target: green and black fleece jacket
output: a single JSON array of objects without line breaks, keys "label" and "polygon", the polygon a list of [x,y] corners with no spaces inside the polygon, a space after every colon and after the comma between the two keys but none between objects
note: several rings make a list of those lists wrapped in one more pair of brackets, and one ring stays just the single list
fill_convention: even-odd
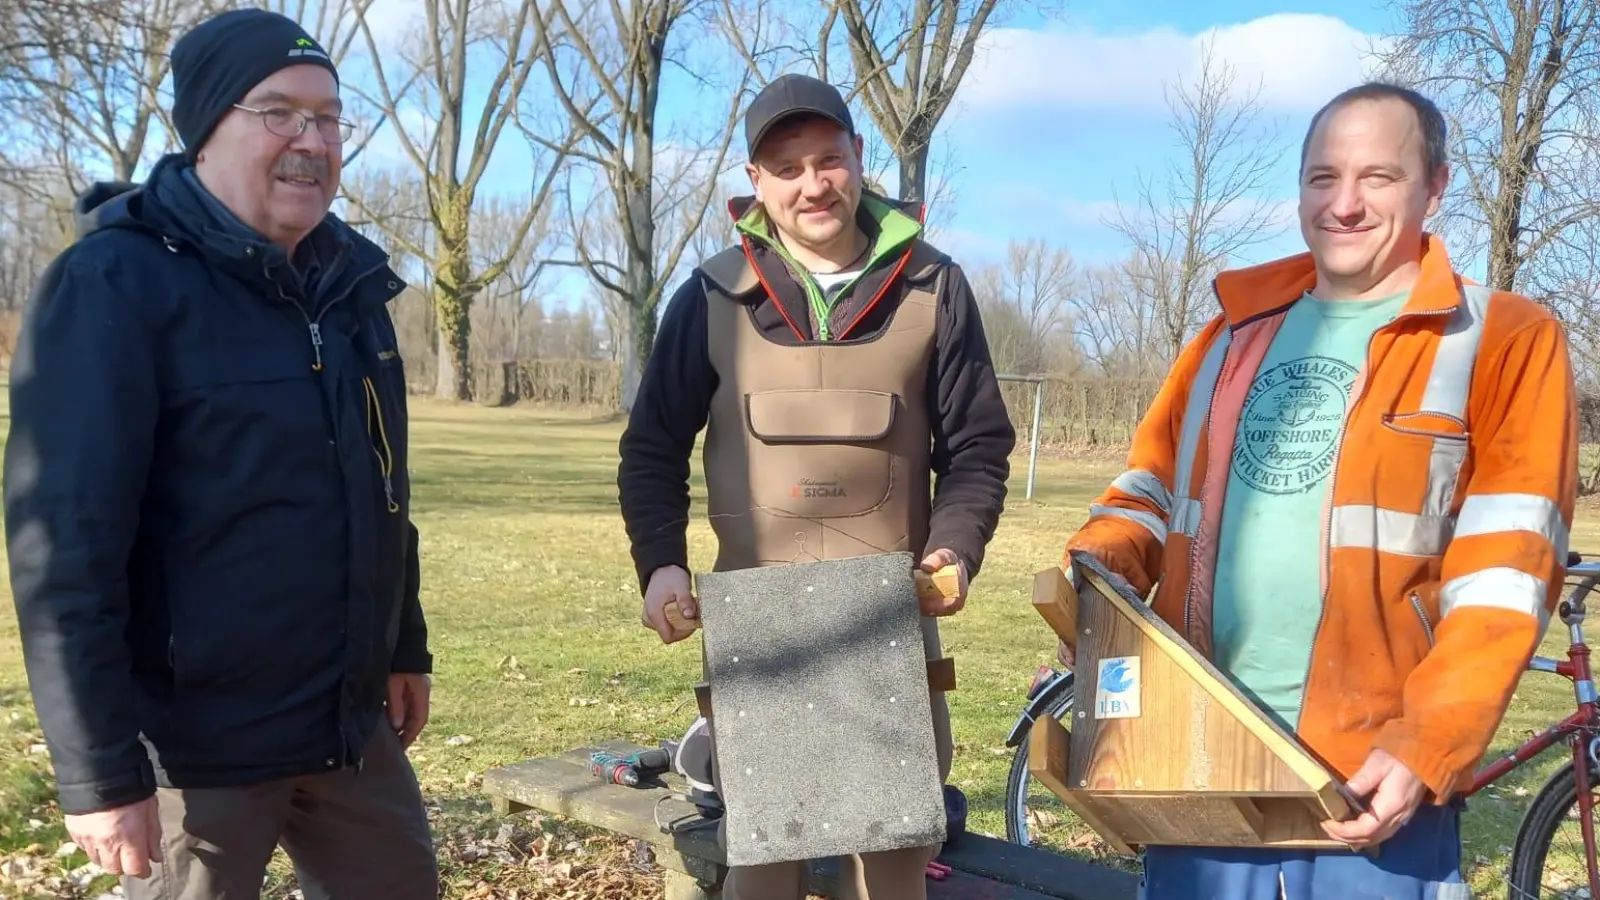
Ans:
[{"label": "green and black fleece jacket", "polygon": [[[655,569],[672,564],[688,568],[686,533],[690,508],[690,462],[699,432],[706,426],[717,379],[707,352],[707,309],[703,273],[697,268],[671,298],[664,313],[620,447],[619,486],[621,509],[642,591]],[[951,548],[965,562],[970,576],[976,576],[1003,507],[1016,435],[1000,391],[979,312],[967,278],[954,261],[938,253],[948,270],[938,302],[934,360],[928,373],[934,491],[928,549]],[[823,339],[848,342],[873,340],[890,322],[905,292],[902,270],[922,235],[922,206],[865,193],[858,211],[858,222],[874,243],[868,262],[857,282],[838,293],[833,309],[827,310],[816,283],[783,249],[753,197],[738,198],[728,205],[743,248],[769,289],[750,294],[754,323],[773,342],[791,346]],[[828,326],[825,338],[812,325],[814,311]]]}]

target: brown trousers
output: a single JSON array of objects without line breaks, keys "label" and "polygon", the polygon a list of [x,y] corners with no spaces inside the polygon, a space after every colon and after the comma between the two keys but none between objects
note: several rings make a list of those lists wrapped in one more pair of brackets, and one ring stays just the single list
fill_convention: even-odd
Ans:
[{"label": "brown trousers", "polygon": [[[938,856],[941,846],[934,846],[852,855],[841,859],[839,900],[926,900],[926,865]],[[809,866],[803,861],[756,866],[728,868],[722,890],[722,900],[806,900],[809,887]],[[941,784],[949,775],[953,754],[953,741],[947,702],[943,693],[932,693],[931,701],[936,753]],[[930,661],[942,656],[937,620],[925,617],[922,621],[925,655]]]},{"label": "brown trousers", "polygon": [[259,900],[270,858],[280,843],[293,863],[304,900],[437,900],[439,890],[436,857],[418,783],[397,735],[382,722],[365,749],[363,767],[265,782],[242,787],[158,790],[163,859],[148,879],[122,878],[124,894],[129,900]]}]

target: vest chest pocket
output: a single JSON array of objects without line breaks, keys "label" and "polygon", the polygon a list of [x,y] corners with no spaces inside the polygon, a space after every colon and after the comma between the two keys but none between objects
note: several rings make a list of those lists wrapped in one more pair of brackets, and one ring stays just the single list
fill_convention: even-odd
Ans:
[{"label": "vest chest pocket", "polygon": [[865,515],[885,505],[894,487],[896,459],[890,438],[901,399],[890,392],[816,389],[755,392],[746,395],[746,419],[750,434],[749,480],[752,506],[773,514],[802,518],[835,518]]}]

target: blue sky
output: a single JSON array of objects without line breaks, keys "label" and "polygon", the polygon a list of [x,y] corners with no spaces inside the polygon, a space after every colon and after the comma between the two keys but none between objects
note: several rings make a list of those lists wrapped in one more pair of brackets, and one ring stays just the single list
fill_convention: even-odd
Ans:
[{"label": "blue sky", "polygon": [[[1194,76],[1201,39],[1213,40],[1217,55],[1235,68],[1240,88],[1261,87],[1265,121],[1281,129],[1274,176],[1261,197],[1292,213],[1299,140],[1312,112],[1334,93],[1361,80],[1366,71],[1365,48],[1392,24],[1393,13],[1377,0],[1224,0],[1220,2],[1069,0],[1064,11],[1048,22],[1025,0],[1003,0],[1012,10],[984,41],[935,142],[933,169],[951,175],[953,191],[935,215],[934,241],[971,269],[1002,258],[1007,240],[1040,237],[1068,248],[1084,265],[1115,260],[1127,252],[1123,238],[1103,222],[1119,198],[1132,197],[1140,174],[1160,174],[1175,152],[1162,86]],[[695,116],[716,116],[725,98],[697,90],[688,78],[670,70],[657,121],[669,127]],[[489,170],[485,192],[526,192],[530,157],[519,136],[508,130]],[[1302,250],[1291,219],[1280,238],[1248,250],[1242,264]],[[377,136],[365,164],[406,161],[391,136]],[[588,291],[577,272],[566,270],[545,288],[572,300]],[[378,0],[386,22],[400,23],[414,14],[416,0]],[[363,77],[349,60],[346,81]]]},{"label": "blue sky", "polygon": [[[1159,174],[1175,150],[1161,84],[1193,75],[1201,38],[1212,38],[1218,55],[1236,69],[1240,87],[1261,86],[1265,121],[1280,127],[1279,165],[1265,198],[1292,210],[1299,139],[1312,112],[1325,100],[1365,75],[1363,50],[1390,25],[1392,13],[1372,0],[1337,3],[1314,0],[1231,0],[1216,2],[1075,0],[1052,22],[1028,12],[1014,12],[987,38],[935,141],[934,167],[949,159],[954,192],[936,219],[935,241],[971,269],[1000,259],[1008,240],[1038,237],[1067,246],[1084,265],[1115,260],[1127,251],[1121,236],[1102,222],[1119,196],[1130,197],[1140,173]],[[665,91],[660,115],[664,121],[707,106],[707,98],[684,90],[682,78]],[[1244,263],[1302,250],[1291,220],[1280,238],[1250,249]],[[527,180],[521,153],[508,148],[506,160],[496,160],[497,181]],[[552,289],[567,296],[582,295],[583,285],[570,276]]]}]

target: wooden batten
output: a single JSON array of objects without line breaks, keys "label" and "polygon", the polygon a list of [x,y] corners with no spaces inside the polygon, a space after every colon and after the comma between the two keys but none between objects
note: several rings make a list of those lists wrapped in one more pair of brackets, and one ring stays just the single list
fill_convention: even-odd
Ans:
[{"label": "wooden batten", "polygon": [[1077,624],[1079,599],[1076,591],[1062,569],[1052,568],[1038,573],[1035,577],[1033,591],[1033,605],[1060,639],[1075,650],[1078,638]]},{"label": "wooden batten", "polygon": [[954,659],[946,656],[938,659],[927,661],[927,674],[930,692],[945,693],[955,691],[957,686]]},{"label": "wooden batten", "polygon": [[1030,764],[1046,774],[1037,776],[1109,843],[1125,847],[1152,844],[1337,848],[1345,846],[1327,837],[1320,822],[1350,817],[1359,804],[1295,736],[1278,726],[1144,603],[1127,585],[1092,559],[1076,553],[1071,562],[1082,579],[1076,592],[1058,567],[1035,577],[1034,606],[1059,636],[1069,626],[1075,637],[1075,697],[1071,733],[1036,722],[1030,736]]}]

